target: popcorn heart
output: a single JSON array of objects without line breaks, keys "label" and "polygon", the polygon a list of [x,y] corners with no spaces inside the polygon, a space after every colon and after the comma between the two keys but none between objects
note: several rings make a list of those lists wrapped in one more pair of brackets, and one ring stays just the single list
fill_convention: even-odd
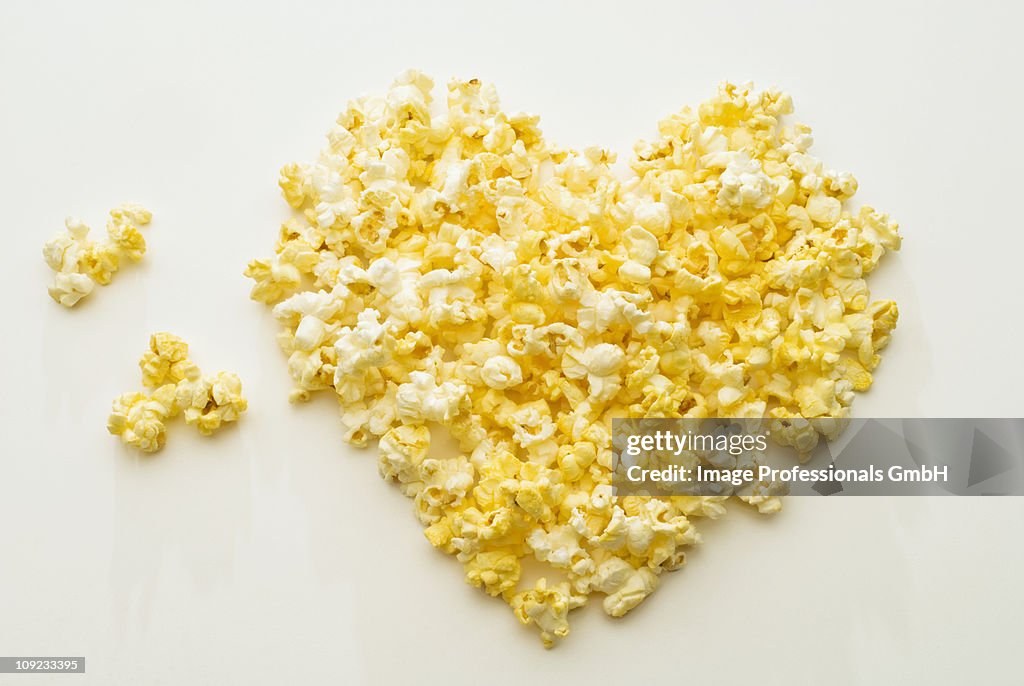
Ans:
[{"label": "popcorn heart", "polygon": [[[280,188],[296,215],[281,227],[273,257],[249,263],[253,299],[273,306],[297,401],[319,391],[334,391],[340,406],[344,439],[359,446],[377,440],[380,472],[412,499],[427,540],[462,563],[467,582],[502,600],[550,646],[569,633],[568,613],[598,593],[605,613],[619,618],[656,590],[662,573],[683,565],[686,549],[700,541],[695,520],[724,514],[726,497],[615,498],[612,488],[611,417],[770,417],[778,440],[805,456],[829,431],[827,419],[848,418],[855,393],[866,390],[898,318],[895,302],[871,301],[865,279],[886,253],[901,247],[897,223],[870,207],[849,209],[858,185],[852,174],[831,169],[811,154],[811,128],[788,121],[793,101],[779,90],[724,83],[709,101],[664,118],[654,139],[637,143],[626,176],[612,171],[617,156],[599,146],[576,150],[555,146],[542,135],[538,116],[503,111],[494,86],[475,80],[449,82],[445,102],[435,102],[431,78],[412,70],[401,74],[384,95],[357,99],[340,115],[317,159],[281,169]],[[139,441],[160,444],[160,405],[131,395],[118,402]],[[779,510],[779,498],[762,493],[741,499],[764,514]],[[552,574],[529,584],[522,579],[523,561],[532,557]],[[455,439],[459,449],[434,458],[429,446],[442,433]],[[179,377],[172,356],[151,367],[154,378]]]}]

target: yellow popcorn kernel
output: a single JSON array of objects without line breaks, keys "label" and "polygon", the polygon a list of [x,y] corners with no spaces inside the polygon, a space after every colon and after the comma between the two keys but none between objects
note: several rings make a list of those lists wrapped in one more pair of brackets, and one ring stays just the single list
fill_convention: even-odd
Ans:
[{"label": "yellow popcorn kernel", "polygon": [[112,434],[120,436],[124,443],[148,453],[156,452],[164,446],[166,439],[166,428],[164,423],[174,412],[173,396],[163,393],[156,393],[152,396],[137,392],[124,394],[115,399],[107,425],[108,431]]},{"label": "yellow popcorn kernel", "polygon": [[482,587],[490,596],[504,596],[515,589],[521,575],[521,565],[516,553],[499,550],[480,552],[465,565],[467,582],[478,588]]},{"label": "yellow popcorn kernel", "polygon": [[577,601],[572,598],[565,583],[549,587],[546,580],[541,578],[532,590],[521,592],[512,597],[510,603],[516,615],[523,624],[535,624],[540,631],[540,635],[546,649],[552,647],[557,639],[566,637],[569,632],[567,617],[570,608],[577,606]]},{"label": "yellow popcorn kernel", "polygon": [[255,300],[269,304],[275,303],[292,293],[301,284],[301,273],[295,265],[275,259],[270,261],[258,260],[251,261],[245,270],[244,275],[256,281],[250,296]]},{"label": "yellow popcorn kernel", "polygon": [[87,274],[68,274],[60,273],[55,276],[53,282],[48,288],[49,295],[57,302],[67,307],[72,307],[80,300],[92,292],[95,283]]},{"label": "yellow popcorn kernel", "polygon": [[380,473],[386,479],[397,479],[403,483],[408,483],[417,479],[419,465],[425,459],[430,443],[430,432],[426,425],[401,425],[391,429],[380,438]]},{"label": "yellow popcorn kernel", "polygon": [[827,227],[833,226],[839,219],[841,215],[841,204],[838,199],[821,193],[817,193],[808,198],[806,208],[807,214],[811,220],[820,225]]},{"label": "yellow popcorn kernel", "polygon": [[120,262],[119,252],[114,246],[94,243],[85,250],[80,259],[80,267],[83,273],[99,285],[107,285],[111,282],[113,274],[118,270]]},{"label": "yellow popcorn kernel", "polygon": [[787,445],[795,448],[803,462],[818,444],[819,434],[808,420],[798,417],[785,416],[783,412],[775,412],[774,414],[782,416],[772,421],[770,430],[772,439],[782,445]]},{"label": "yellow popcorn kernel", "polygon": [[305,169],[296,164],[288,164],[281,169],[279,181],[279,185],[286,200],[294,208],[301,208],[305,203],[309,194]]},{"label": "yellow popcorn kernel", "polygon": [[143,385],[149,388],[155,388],[168,383],[175,384],[184,379],[186,372],[191,365],[188,356],[188,345],[181,339],[167,332],[161,332],[150,335],[150,350],[146,352],[140,360],[139,365],[142,372]]},{"label": "yellow popcorn kernel", "polygon": [[772,495],[744,495],[739,498],[748,504],[755,506],[760,514],[774,514],[780,512],[782,508],[782,502],[780,497]]},{"label": "yellow popcorn kernel", "polygon": [[597,456],[597,449],[594,444],[586,441],[582,441],[571,445],[562,445],[559,449],[558,465],[566,480],[574,481],[580,478],[595,460]]},{"label": "yellow popcorn kernel", "polygon": [[177,384],[177,393],[175,399],[187,424],[195,425],[203,435],[208,435],[219,429],[222,423],[236,421],[246,409],[246,400],[241,396],[242,384],[237,376],[220,372],[215,377],[203,376],[195,365],[186,370],[184,379]]},{"label": "yellow popcorn kernel", "polygon": [[[635,569],[630,569],[626,572],[617,575],[613,573],[604,577],[602,582],[596,589],[607,594],[602,604],[605,612],[612,617],[621,617],[640,603],[657,588],[658,578],[654,572],[647,568]],[[610,558],[609,563],[613,560],[623,562],[618,558]]]},{"label": "yellow popcorn kernel", "polygon": [[116,221],[110,221],[107,227],[111,253],[126,257],[132,261],[139,261],[146,252],[146,242],[141,233],[135,225]]},{"label": "yellow popcorn kernel", "polygon": [[873,302],[868,309],[868,314],[872,317],[874,324],[872,331],[872,341],[874,350],[880,350],[888,344],[891,332],[895,329],[898,317],[898,307],[893,300]]},{"label": "yellow popcorn kernel", "polygon": [[142,226],[150,223],[152,219],[152,213],[140,205],[127,203],[114,208],[110,212],[111,220],[114,224],[121,225],[127,225]]},{"label": "yellow popcorn kernel", "polygon": [[198,368],[193,365],[186,370],[184,379],[177,384],[176,402],[181,410],[187,424],[195,425],[201,434],[208,435],[220,428],[225,423],[237,421],[247,408],[247,401],[241,396],[241,382],[235,374],[220,372],[212,376],[205,376],[200,373]]},{"label": "yellow popcorn kernel", "polygon": [[843,372],[843,378],[849,381],[852,385],[854,390],[860,392],[868,390],[873,383],[873,379],[871,373],[855,359],[850,357],[843,358],[842,366]]},{"label": "yellow popcorn kernel", "polygon": [[242,383],[236,374],[221,371],[214,376],[211,391],[212,407],[208,406],[203,415],[206,432],[200,426],[200,432],[207,433],[214,431],[225,423],[237,421],[246,410],[248,405],[247,401],[242,395]]},{"label": "yellow popcorn kernel", "polygon": [[446,517],[428,526],[424,530],[424,534],[432,546],[443,549],[447,552],[452,552],[449,548],[453,535],[450,522]]}]

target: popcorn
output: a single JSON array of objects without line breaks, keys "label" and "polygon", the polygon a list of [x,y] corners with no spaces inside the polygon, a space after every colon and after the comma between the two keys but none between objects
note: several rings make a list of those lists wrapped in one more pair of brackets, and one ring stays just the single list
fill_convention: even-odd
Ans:
[{"label": "popcorn", "polygon": [[542,578],[537,583],[534,589],[516,594],[512,599],[511,604],[517,616],[523,624],[535,624],[540,631],[540,635],[545,647],[553,647],[556,638],[564,638],[569,632],[567,616],[569,610],[582,605],[585,601],[581,598],[570,594],[567,582],[549,587],[546,580]]},{"label": "popcorn", "polygon": [[213,376],[202,376],[197,367],[192,366],[187,373],[186,378],[177,384],[175,402],[182,412],[187,424],[196,426],[202,435],[211,435],[225,423],[237,421],[247,408],[247,400],[241,396],[241,383],[236,374],[220,372]]},{"label": "popcorn", "polygon": [[837,223],[841,216],[842,209],[840,200],[834,197],[829,196],[819,192],[811,196],[807,199],[806,210],[809,218],[816,223],[822,226],[829,227],[833,226]]},{"label": "popcorn", "polygon": [[746,152],[730,152],[708,156],[716,160],[729,159],[719,178],[721,187],[717,197],[717,207],[726,211],[735,211],[742,214],[751,214],[768,206],[772,201],[776,184],[763,172],[760,161],[752,160]]},{"label": "popcorn", "polygon": [[497,355],[486,360],[480,370],[480,377],[483,383],[490,388],[497,390],[503,390],[517,386],[522,383],[523,379],[522,369],[518,363],[510,357],[505,355]]},{"label": "popcorn", "polygon": [[[279,186],[297,215],[281,227],[274,256],[249,263],[253,299],[273,305],[297,400],[331,389],[339,402],[344,439],[359,446],[377,440],[380,473],[410,497],[429,543],[461,561],[467,582],[507,602],[521,622],[537,627],[546,647],[569,633],[568,613],[597,592],[608,615],[621,617],[656,590],[661,574],[684,565],[686,549],[700,542],[696,520],[724,515],[726,497],[615,498],[612,487],[611,417],[769,417],[774,438],[805,459],[821,440],[836,436],[857,392],[867,390],[898,317],[895,302],[871,300],[865,279],[886,253],[901,247],[897,224],[873,208],[848,209],[858,183],[848,172],[829,169],[811,153],[811,129],[783,122],[793,103],[783,92],[726,84],[698,109],[685,108],[660,122],[657,139],[636,144],[629,179],[613,173],[614,154],[597,147],[567,151],[545,141],[537,117],[503,112],[494,88],[474,80],[449,83],[446,103],[435,106],[430,78],[409,70],[381,97],[355,100],[341,116],[316,160],[282,168]],[[212,385],[193,373],[179,383],[183,409],[197,424],[222,403]],[[766,487],[739,500],[765,514],[778,511],[781,501]],[[150,375],[174,380],[183,370],[154,347]],[[522,581],[523,560],[530,557],[553,573],[532,585]],[[221,383],[230,406],[232,385]],[[458,447],[441,449],[447,435]]]},{"label": "popcorn", "polygon": [[258,282],[252,291],[253,299],[270,304],[278,301],[295,291],[301,283],[301,273],[297,266],[281,258],[268,261],[253,260],[249,265],[244,274]]},{"label": "popcorn", "polygon": [[517,587],[521,572],[521,563],[515,552],[499,550],[477,553],[471,561],[466,564],[466,578],[468,582],[477,587],[483,587],[488,594],[494,596],[504,596]]},{"label": "popcorn", "polygon": [[154,334],[150,338],[150,351],[144,354],[139,363],[142,373],[143,386],[154,389],[168,383],[175,384],[185,379],[188,370],[192,365],[188,357],[188,345],[181,339],[169,333],[163,332]]},{"label": "popcorn", "polygon": [[146,243],[138,228],[149,223],[152,218],[151,212],[137,205],[125,204],[110,210],[110,220],[107,225],[108,238],[104,241],[93,241],[88,237],[89,227],[79,219],[69,216],[65,221],[66,231],[54,237],[45,243],[43,250],[44,261],[56,273],[47,291],[55,301],[70,308],[92,292],[95,284],[108,285],[113,275],[119,268],[123,258],[133,261],[139,261],[145,253]]},{"label": "popcorn", "polygon": [[449,422],[460,413],[467,391],[466,387],[458,382],[446,381],[438,385],[434,376],[425,372],[415,371],[409,373],[409,382],[400,385],[397,390],[396,400],[397,415],[403,422],[414,423],[422,421]]},{"label": "popcorn", "polygon": [[430,444],[430,432],[426,426],[399,425],[389,430],[380,439],[380,474],[386,479],[397,479],[404,484],[417,480],[419,466],[425,458]]},{"label": "popcorn", "polygon": [[127,393],[115,399],[107,425],[110,433],[120,436],[125,443],[148,453],[156,452],[162,448],[166,439],[165,420],[177,413],[177,408],[174,402],[173,386],[165,386],[151,396],[141,393]]},{"label": "popcorn", "polygon": [[635,607],[656,589],[658,582],[658,577],[653,571],[647,568],[635,569],[629,568],[621,558],[610,558],[607,562],[616,561],[619,565],[615,572],[606,571],[596,589],[607,594],[603,602],[603,608],[607,614],[613,617],[620,617]]},{"label": "popcorn", "polygon": [[68,307],[72,307],[92,292],[95,283],[88,275],[77,273],[57,273],[48,291],[51,297],[60,304]]},{"label": "popcorn", "polygon": [[[125,443],[146,452],[157,452],[166,442],[166,420],[182,414],[187,424],[195,425],[202,435],[209,435],[226,423],[237,421],[247,408],[247,401],[242,395],[241,382],[235,374],[220,372],[211,376],[204,376],[188,356],[188,344],[178,337],[165,331],[150,336],[150,350],[144,354],[139,363],[142,374],[143,385],[152,390],[152,394],[138,393],[126,393],[115,400],[108,421],[108,429],[112,434],[120,436]],[[128,208],[124,212],[141,211]]]}]

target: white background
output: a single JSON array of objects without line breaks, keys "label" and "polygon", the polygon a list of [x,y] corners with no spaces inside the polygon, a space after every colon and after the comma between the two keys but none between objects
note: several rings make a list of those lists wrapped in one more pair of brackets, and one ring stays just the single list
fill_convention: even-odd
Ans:
[{"label": "white background", "polygon": [[[794,94],[798,118],[814,126],[819,156],[860,178],[861,198],[900,219],[905,250],[885,262],[872,281],[874,295],[899,301],[901,321],[872,388],[854,407],[859,416],[1021,416],[1021,113],[1019,11],[1009,3],[820,3],[504,3],[490,7],[468,2],[430,9],[377,2],[264,3],[6,2],[0,8],[0,195],[3,199],[0,480],[0,655],[85,655],[86,676],[0,676],[2,683],[175,684],[470,683],[597,683],[651,676],[698,683],[902,683],[1016,682],[1024,614],[1021,499],[791,499],[781,515],[765,520],[741,510],[705,528],[705,544],[651,599],[623,620],[608,620],[595,605],[575,613],[571,637],[547,653],[505,606],[463,583],[459,566],[428,546],[403,496],[378,478],[374,456],[343,446],[332,399],[294,408],[286,402],[289,381],[268,311],[247,299],[246,261],[270,254],[278,222],[288,214],[275,182],[282,163],[312,159],[348,97],[384,89],[401,69],[418,66],[439,80],[476,77],[497,83],[507,108],[539,112],[547,135],[569,145],[603,144],[626,156],[636,138],[653,135],[658,118],[709,96],[721,79],[775,83]],[[148,459],[123,448],[104,426],[111,398],[139,387],[137,359],[157,330],[170,330],[186,338],[200,367],[240,373],[252,408],[241,424],[209,440],[176,423],[163,453]],[[107,209],[129,200],[153,209],[147,257],[70,312],[48,299],[41,245],[74,213],[101,232]]]}]

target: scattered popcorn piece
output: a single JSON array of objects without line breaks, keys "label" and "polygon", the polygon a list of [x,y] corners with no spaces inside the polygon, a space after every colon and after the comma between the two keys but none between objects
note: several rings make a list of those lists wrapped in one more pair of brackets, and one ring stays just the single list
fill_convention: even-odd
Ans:
[{"label": "scattered popcorn piece", "polygon": [[201,375],[198,368],[193,365],[188,370],[184,379],[176,385],[176,405],[182,412],[187,424],[196,426],[201,434],[208,435],[213,433],[225,423],[237,421],[247,408],[247,401],[241,396],[241,383],[237,375],[221,371],[212,376]]},{"label": "scattered popcorn piece", "polygon": [[150,338],[150,350],[144,354],[139,363],[142,374],[143,385],[149,388],[156,388],[167,383],[176,384],[184,379],[187,371],[191,364],[188,358],[188,345],[181,339],[167,332],[154,333]]},{"label": "scattered popcorn piece", "polygon": [[503,596],[516,589],[521,573],[521,564],[519,558],[515,552],[504,550],[494,550],[477,553],[466,566],[466,577],[467,581],[477,587],[483,587],[486,592],[493,596]]},{"label": "scattered popcorn piece", "polygon": [[[242,395],[241,381],[235,374],[224,372],[205,377],[188,356],[188,345],[180,337],[161,331],[150,336],[150,348],[139,361],[143,384],[153,392],[150,396],[143,393],[126,393],[115,400],[108,422],[109,433],[121,436],[123,441],[146,452],[155,452],[163,447],[166,439],[165,421],[182,414],[187,424],[195,425],[201,434],[209,435],[226,423],[237,421],[247,408],[247,401]],[[125,210],[139,213],[144,210]]]},{"label": "scattered popcorn piece", "polygon": [[545,647],[552,647],[557,638],[563,638],[569,634],[567,615],[569,610],[583,604],[583,600],[570,594],[567,583],[551,586],[542,578],[537,583],[534,589],[522,592],[513,597],[511,604],[517,616],[523,624],[535,624],[540,631],[540,635]]},{"label": "scattered popcorn piece", "polygon": [[66,231],[45,242],[43,253],[47,265],[55,272],[54,279],[48,289],[49,294],[56,302],[70,308],[92,292],[95,284],[108,285],[113,275],[119,268],[123,257],[135,262],[141,259],[146,249],[146,243],[138,227],[148,224],[152,217],[151,213],[138,205],[125,204],[112,209],[107,226],[108,238],[104,241],[92,241],[88,236],[90,229],[82,220],[69,216],[65,221]]},{"label": "scattered popcorn piece", "polygon": [[108,429],[112,434],[120,436],[125,443],[148,453],[156,452],[162,448],[166,439],[165,420],[176,413],[174,400],[173,385],[159,388],[152,396],[137,392],[124,394],[115,400],[108,422]]},{"label": "scattered popcorn piece", "polygon": [[[660,121],[657,139],[636,144],[628,180],[613,174],[614,154],[600,148],[563,149],[546,142],[535,116],[503,112],[494,88],[477,80],[450,82],[445,102],[435,107],[431,78],[411,70],[399,76],[386,94],[349,103],[316,160],[281,169],[280,188],[297,215],[281,227],[274,256],[249,263],[253,299],[273,305],[297,400],[331,388],[339,401],[344,440],[360,446],[377,437],[380,473],[410,497],[429,543],[461,561],[467,582],[508,603],[521,622],[537,627],[546,647],[568,634],[568,611],[600,592],[605,612],[618,618],[655,591],[661,574],[684,565],[686,549],[700,541],[695,520],[724,514],[726,497],[616,498],[612,488],[611,417],[770,417],[774,437],[804,458],[847,417],[856,392],[867,390],[898,317],[892,301],[871,301],[865,279],[886,253],[901,247],[897,224],[871,207],[848,209],[858,184],[850,173],[827,168],[811,152],[811,129],[781,120],[793,110],[788,95],[726,83],[699,108],[686,108]],[[740,499],[765,514],[778,511],[782,501],[766,489]],[[559,581],[523,583],[523,560],[531,556]],[[201,379],[182,381],[187,406],[212,402]]]},{"label": "scattered popcorn piece", "polygon": [[[604,612],[613,617],[620,617],[635,607],[654,591],[658,583],[658,576],[650,568],[642,568],[629,570],[613,579],[608,579],[598,589],[607,594],[603,604]],[[615,560],[622,562],[621,558],[609,558]]]},{"label": "scattered popcorn piece", "polygon": [[59,303],[67,307],[72,307],[80,300],[92,292],[95,283],[88,275],[77,273],[61,273],[56,274],[52,283],[48,289],[50,296]]}]

